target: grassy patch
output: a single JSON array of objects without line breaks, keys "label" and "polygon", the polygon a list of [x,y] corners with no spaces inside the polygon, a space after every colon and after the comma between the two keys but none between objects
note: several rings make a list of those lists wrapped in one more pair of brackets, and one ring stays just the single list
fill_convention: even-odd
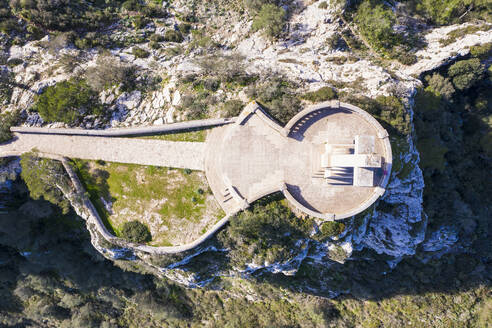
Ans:
[{"label": "grassy patch", "polygon": [[[148,243],[154,246],[177,245],[192,241],[213,225],[224,214],[215,200],[209,188],[203,172],[140,165],[99,162],[76,160],[80,175],[94,204],[113,232],[119,237],[124,223],[136,220],[148,226],[152,235],[152,240]],[[104,203],[111,204],[105,207]]]},{"label": "grassy patch", "polygon": [[210,129],[202,129],[198,130],[189,130],[185,132],[175,133],[169,133],[158,135],[139,137],[137,138],[152,139],[164,140],[171,141],[175,141],[198,142],[205,142],[207,134]]}]

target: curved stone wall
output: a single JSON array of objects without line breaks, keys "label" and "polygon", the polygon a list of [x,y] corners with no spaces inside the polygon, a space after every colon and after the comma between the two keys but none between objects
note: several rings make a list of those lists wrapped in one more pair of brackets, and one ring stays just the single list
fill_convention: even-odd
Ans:
[{"label": "curved stone wall", "polygon": [[328,220],[329,217],[335,220],[344,219],[355,215],[365,210],[379,198],[383,195],[391,174],[392,162],[392,155],[391,146],[388,133],[375,118],[363,110],[353,105],[339,102],[338,100],[333,100],[314,105],[307,108],[295,115],[285,126],[282,133],[287,136],[291,133],[293,128],[305,117],[315,112],[329,108],[348,110],[355,113],[365,119],[377,132],[377,136],[381,141],[383,145],[383,155],[384,159],[383,168],[383,174],[382,178],[374,192],[367,200],[363,202],[356,208],[348,212],[336,215],[319,213],[308,209],[297,201],[290,193],[286,187],[282,191],[287,199],[291,201],[293,205],[301,211],[318,218]]}]

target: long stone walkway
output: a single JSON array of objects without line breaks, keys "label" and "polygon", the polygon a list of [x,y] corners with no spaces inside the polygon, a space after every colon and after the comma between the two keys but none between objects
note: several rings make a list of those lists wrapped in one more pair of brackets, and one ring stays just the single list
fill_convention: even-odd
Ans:
[{"label": "long stone walkway", "polygon": [[4,145],[0,145],[0,157],[7,156],[17,156],[23,153],[36,149],[41,153],[61,156],[71,158],[75,158],[113,162],[181,168],[187,168],[195,170],[204,170],[205,143],[199,142],[176,142],[154,139],[118,138],[83,136],[44,134],[16,133],[13,141]]}]

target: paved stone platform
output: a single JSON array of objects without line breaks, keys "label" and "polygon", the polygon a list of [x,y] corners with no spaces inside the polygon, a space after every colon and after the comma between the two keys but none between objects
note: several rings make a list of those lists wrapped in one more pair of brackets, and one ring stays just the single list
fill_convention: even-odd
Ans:
[{"label": "paved stone platform", "polygon": [[[329,220],[344,218],[356,214],[369,206],[383,193],[391,167],[391,151],[386,131],[370,115],[355,107],[337,102],[330,102],[303,111],[284,127],[277,124],[255,103],[250,104],[233,124],[214,130],[207,140],[206,172],[214,194],[223,208],[227,213],[242,208],[262,197],[277,191],[282,191],[288,200],[304,213]],[[380,156],[384,163],[381,168],[373,168],[374,184],[369,187],[354,186],[353,175],[353,168],[345,168],[343,174],[328,178],[323,176],[320,155],[326,144],[354,145],[355,135],[366,135],[375,136],[374,154]]]}]

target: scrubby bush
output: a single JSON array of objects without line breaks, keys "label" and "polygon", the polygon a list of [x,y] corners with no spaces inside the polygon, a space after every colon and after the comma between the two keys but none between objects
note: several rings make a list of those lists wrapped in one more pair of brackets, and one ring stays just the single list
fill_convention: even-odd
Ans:
[{"label": "scrubby bush", "polygon": [[216,42],[208,35],[202,30],[193,30],[191,31],[192,39],[190,45],[190,49],[202,48],[211,49],[218,48],[219,44]]},{"label": "scrubby bush", "polygon": [[137,15],[132,18],[132,24],[134,28],[139,29],[144,28],[149,22],[149,20],[145,17],[141,15]]},{"label": "scrubby bush", "polygon": [[313,102],[320,102],[335,99],[337,98],[337,94],[335,90],[331,87],[325,86],[315,91],[309,92],[303,95],[301,98]]},{"label": "scrubby bush", "polygon": [[136,70],[135,66],[121,62],[119,58],[108,55],[102,54],[97,58],[96,65],[88,68],[87,69],[84,74],[86,81],[90,81],[91,87],[98,92],[100,92],[112,86],[122,84],[122,90],[128,90],[132,89],[135,83],[135,77]]},{"label": "scrubby bush", "polygon": [[244,58],[236,54],[231,55],[215,55],[207,56],[197,61],[202,70],[202,74],[205,76],[212,76],[216,79],[226,83],[234,82],[242,86],[246,86],[255,80],[256,76],[247,74],[245,70]]},{"label": "scrubby bush", "polygon": [[318,8],[323,9],[327,9],[328,7],[328,3],[326,1],[322,1],[318,6]]},{"label": "scrubby bush", "polygon": [[330,222],[326,222],[321,225],[320,230],[321,233],[323,237],[332,237],[340,235],[345,229],[345,224],[341,222],[337,222],[331,221]]},{"label": "scrubby bush", "polygon": [[10,5],[14,11],[28,22],[41,27],[53,30],[65,31],[82,27],[94,30],[112,21],[115,17],[115,5],[119,5],[114,1],[97,1],[90,3],[80,0],[63,1],[35,0],[24,1],[18,0],[11,0]]},{"label": "scrubby bush", "polygon": [[159,43],[157,42],[151,41],[150,40],[149,45],[150,48],[156,50],[154,49],[159,49],[161,47]]},{"label": "scrubby bush", "polygon": [[0,105],[5,104],[5,105],[10,101],[15,84],[14,73],[13,73],[6,69],[1,69],[0,67]]},{"label": "scrubby bush", "polygon": [[331,49],[335,50],[339,49],[343,50],[347,48],[347,45],[343,38],[342,38],[340,33],[336,32],[331,35],[331,36],[327,38],[326,43],[330,48]]},{"label": "scrubby bush", "polygon": [[209,106],[216,103],[216,99],[214,95],[205,90],[196,94],[187,94],[182,97],[181,105],[178,109],[186,112],[186,117],[191,120],[198,119],[202,119],[206,118],[208,114]]},{"label": "scrubby bush", "polygon": [[130,221],[124,223],[121,232],[121,237],[131,242],[138,243],[143,243],[147,242],[151,240],[151,235],[149,230],[147,226],[138,221],[134,220]]},{"label": "scrubby bush", "polygon": [[429,85],[427,91],[431,91],[437,96],[444,96],[447,100],[451,98],[455,91],[455,90],[449,78],[445,78],[438,73],[435,73],[431,76],[427,76],[425,79]]},{"label": "scrubby bush", "polygon": [[178,30],[183,34],[188,34],[192,28],[191,24],[185,23],[180,23],[178,26]]},{"label": "scrubby bush", "polygon": [[271,4],[266,4],[261,7],[261,9],[256,16],[253,21],[252,28],[254,31],[263,30],[266,36],[270,38],[275,38],[279,37],[283,30],[285,25],[286,13],[284,9],[275,5]]},{"label": "scrubby bush", "polygon": [[467,60],[463,60],[456,63],[449,67],[448,71],[448,75],[452,78],[452,81],[455,87],[460,90],[464,90],[469,88],[479,81],[483,75],[484,71],[484,66],[480,62],[478,58],[474,58]]},{"label": "scrubby bush", "polygon": [[246,8],[250,11],[254,13],[260,11],[260,10],[264,5],[271,4],[278,5],[279,1],[277,0],[244,0],[244,4]]},{"label": "scrubby bush", "polygon": [[243,211],[231,218],[229,226],[217,236],[223,245],[231,250],[229,255],[233,264],[242,266],[246,263],[252,261],[259,263],[266,261],[270,263],[286,260],[292,254],[292,250],[296,248],[295,244],[297,240],[305,238],[308,236],[313,224],[311,220],[298,218],[284,205],[280,202],[277,201],[266,204],[257,204],[251,210]]},{"label": "scrubby bush", "polygon": [[221,82],[220,79],[214,78],[208,78],[204,80],[203,81],[203,86],[206,90],[213,91],[217,91],[217,90],[219,87]]},{"label": "scrubby bush", "polygon": [[488,20],[490,17],[492,8],[492,4],[488,1],[476,0],[442,0],[438,1],[430,0],[414,0],[413,3],[417,12],[427,18],[430,22],[441,25],[456,23],[462,20],[477,18]]},{"label": "scrubby bush", "polygon": [[163,36],[159,34],[155,34],[155,33],[151,35],[149,39],[154,42],[161,42],[165,41],[164,36]]},{"label": "scrubby bush", "polygon": [[390,8],[382,4],[375,5],[370,1],[365,1],[358,7],[355,18],[355,21],[361,33],[376,50],[380,50],[391,49],[397,42],[397,38],[393,28],[396,21],[395,15]]},{"label": "scrubby bush", "polygon": [[135,46],[132,50],[132,54],[137,58],[146,58],[150,56],[150,53],[147,51],[141,48]]},{"label": "scrubby bush", "polygon": [[251,99],[255,99],[268,110],[269,113],[282,124],[286,124],[291,118],[301,110],[301,102],[294,93],[291,88],[291,85],[280,77],[275,77],[270,80],[249,87],[246,92]]},{"label": "scrubby bush", "polygon": [[98,94],[89,86],[85,80],[80,80],[73,79],[60,82],[53,86],[47,87],[42,94],[36,97],[35,108],[43,119],[44,121],[49,122],[58,121],[56,122],[72,123],[85,115],[89,115],[94,114],[98,115],[102,114],[102,107],[99,103]]},{"label": "scrubby bush", "polygon": [[491,42],[480,45],[476,45],[471,47],[470,49],[470,53],[472,57],[475,57],[483,60],[491,56],[492,54],[492,42]]},{"label": "scrubby bush", "polygon": [[229,100],[225,102],[223,106],[224,114],[225,117],[233,117],[238,116],[243,109],[244,107],[244,103],[240,100]]},{"label": "scrubby bush", "polygon": [[9,128],[13,126],[17,123],[18,119],[18,112],[16,111],[10,111],[12,112],[8,112],[2,113],[0,115],[0,143],[3,143],[10,140],[12,138],[12,134]]},{"label": "scrubby bush", "polygon": [[42,198],[60,207],[63,213],[68,213],[70,206],[69,201],[65,198],[61,189],[68,191],[70,190],[70,181],[65,172],[61,163],[55,160],[39,158],[35,152],[22,154],[20,163],[22,168],[21,177],[26,184],[33,199],[38,199]]},{"label": "scrubby bush", "polygon": [[183,41],[184,39],[180,31],[173,30],[169,29],[171,30],[167,30],[164,35],[164,40],[170,42],[174,42],[179,43]]}]

